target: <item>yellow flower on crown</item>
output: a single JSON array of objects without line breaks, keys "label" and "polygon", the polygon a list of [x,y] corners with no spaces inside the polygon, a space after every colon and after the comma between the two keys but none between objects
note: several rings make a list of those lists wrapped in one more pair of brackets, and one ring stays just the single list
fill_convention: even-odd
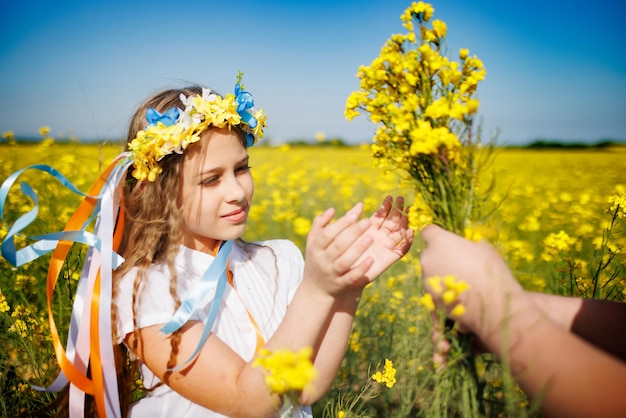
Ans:
[{"label": "yellow flower on crown", "polygon": [[144,129],[138,132],[136,137],[129,144],[130,157],[134,162],[134,170],[132,174],[139,181],[147,180],[153,182],[162,170],[158,162],[165,156],[175,153],[181,154],[191,144],[199,141],[203,132],[211,126],[217,128],[238,126],[244,131],[247,147],[253,146],[258,138],[263,138],[263,130],[266,125],[266,117],[262,110],[255,110],[253,96],[244,90],[239,73],[234,93],[228,93],[223,97],[213,92],[209,89],[203,88],[201,95],[186,96],[182,93],[179,98],[185,109],[173,107],[162,113],[152,108],[148,109],[146,116],[149,125]]}]

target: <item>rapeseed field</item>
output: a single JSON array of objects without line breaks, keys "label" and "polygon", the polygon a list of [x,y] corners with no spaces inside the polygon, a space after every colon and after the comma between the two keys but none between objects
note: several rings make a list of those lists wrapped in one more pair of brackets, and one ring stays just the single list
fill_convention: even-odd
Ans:
[{"label": "rapeseed field", "polygon": [[[626,190],[626,147],[613,147],[599,149],[567,150],[497,149],[480,182],[486,190],[493,182],[484,219],[475,232],[498,247],[525,288],[539,292],[623,300],[626,277],[626,235],[622,216]],[[365,290],[342,368],[331,391],[314,409],[316,416],[340,417],[363,416],[463,416],[463,401],[450,392],[443,412],[437,402],[435,387],[437,370],[433,363],[430,314],[418,303],[423,291],[420,276],[419,255],[421,244],[418,238],[409,254]],[[363,200],[366,214],[374,211],[387,194],[404,195],[411,203],[412,193],[397,173],[385,172],[374,165],[369,146],[351,147],[285,145],[280,147],[259,146],[249,149],[256,190],[245,239],[253,241],[274,238],[290,238],[304,251],[305,239],[314,216],[331,206],[341,213]],[[51,342],[46,303],[46,260],[39,260],[17,269],[0,259],[0,363],[0,416],[8,416],[35,411],[52,401],[55,395],[33,391],[30,384],[47,386],[58,372]],[[100,171],[123,149],[121,144],[64,144],[47,141],[37,144],[0,144],[0,179],[4,180],[14,171],[39,163],[51,164],[85,193]],[[494,358],[484,354],[478,363],[487,416],[535,416],[539,414]],[[27,171],[20,179],[29,183],[39,194],[39,216],[25,233],[33,235],[61,230],[81,199],[40,171]],[[67,324],[80,269],[75,260],[86,250],[76,246],[57,286],[52,306],[57,324]],[[6,224],[0,226],[0,240],[17,218],[33,208],[33,202],[20,193],[17,186],[12,189],[3,213]],[[16,246],[25,245],[25,238],[17,238]],[[621,203],[622,213],[615,210]]]}]

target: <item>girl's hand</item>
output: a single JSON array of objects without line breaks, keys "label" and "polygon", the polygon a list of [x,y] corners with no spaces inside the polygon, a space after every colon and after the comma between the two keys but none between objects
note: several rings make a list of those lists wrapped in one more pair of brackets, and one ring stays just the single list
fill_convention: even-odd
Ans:
[{"label": "girl's hand", "polygon": [[373,237],[363,234],[370,228],[372,221],[368,219],[358,220],[363,210],[363,203],[358,203],[342,217],[331,223],[334,213],[334,209],[329,209],[314,219],[311,230],[307,237],[307,245],[305,255],[304,280],[310,281],[316,288],[329,295],[336,296],[346,290],[359,290],[369,282],[365,274],[375,262],[372,258],[362,256],[372,244]]},{"label": "girl's hand", "polygon": [[397,197],[394,205],[393,196],[387,196],[379,208],[370,218],[371,224],[365,234],[373,239],[372,245],[367,248],[360,260],[371,257],[373,260],[373,264],[368,270],[366,274],[369,281],[373,281],[391,265],[407,253],[411,246],[413,241],[414,231],[408,227],[408,221],[407,214],[405,210],[403,197]]}]

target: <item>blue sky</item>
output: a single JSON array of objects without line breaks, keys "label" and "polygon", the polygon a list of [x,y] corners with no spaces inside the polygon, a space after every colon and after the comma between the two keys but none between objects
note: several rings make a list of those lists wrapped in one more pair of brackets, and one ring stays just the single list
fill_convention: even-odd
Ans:
[{"label": "blue sky", "polygon": [[[76,135],[80,140],[100,140],[124,137],[131,113],[146,96],[163,88],[199,82],[220,92],[231,91],[238,70],[245,72],[244,83],[268,115],[267,136],[273,144],[296,139],[313,139],[318,131],[353,143],[370,141],[375,128],[363,115],[350,123],[343,116],[346,97],[358,87],[357,70],[360,65],[368,65],[391,34],[404,32],[399,16],[411,2],[398,0],[330,1],[211,1],[188,0],[183,2],[139,1],[34,1],[0,3],[0,131],[12,130],[17,135],[37,135],[38,127],[49,125],[54,136]],[[626,141],[626,0],[571,1],[540,1],[434,0],[435,17],[448,23],[448,42],[451,53],[464,46],[484,61],[488,76],[478,89],[485,137],[490,137],[499,131],[499,142],[518,145],[539,138],[586,141],[610,138]]]}]

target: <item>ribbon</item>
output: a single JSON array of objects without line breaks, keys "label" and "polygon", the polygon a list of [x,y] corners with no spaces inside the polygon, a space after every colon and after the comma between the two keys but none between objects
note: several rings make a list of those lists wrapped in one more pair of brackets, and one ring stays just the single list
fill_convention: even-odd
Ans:
[{"label": "ribbon", "polygon": [[252,314],[245,306],[243,300],[237,291],[234,285],[233,276],[231,270],[227,268],[227,274],[228,282],[231,286],[233,290],[246,310],[246,311],[251,323],[255,330],[256,338],[256,345],[255,354],[259,354],[261,349],[265,343],[263,335],[260,328],[257,323]]},{"label": "ribbon", "polygon": [[[4,208],[8,193],[16,180],[25,170],[32,169],[41,170],[51,175],[70,190],[84,197],[84,199],[61,232],[33,237],[39,241],[16,251],[13,238],[36,218],[39,204],[37,195],[27,183],[21,183],[21,191],[33,200],[34,208],[16,220],[2,242],[2,255],[12,264],[18,267],[52,251],[47,280],[47,303],[49,323],[56,357],[61,370],[54,382],[47,388],[34,386],[36,390],[58,391],[70,382],[70,417],[84,416],[84,393],[94,395],[99,416],[121,417],[111,331],[110,313],[112,298],[112,271],[122,263],[123,259],[116,252],[122,237],[122,230],[124,214],[121,204],[122,195],[121,188],[128,168],[132,163],[125,154],[118,156],[99,178],[88,193],[83,193],[54,168],[44,165],[35,165],[15,172],[5,180],[0,188],[0,219],[5,225]],[[67,350],[63,348],[53,316],[52,301],[54,290],[59,276],[73,243],[83,243],[90,247],[85,262],[73,304],[67,343]],[[94,234],[84,230],[97,215]],[[87,374],[88,366],[91,373],[91,379]]]},{"label": "ribbon", "polygon": [[181,369],[194,359],[199,353],[212,331],[223,297],[225,286],[228,281],[227,276],[227,261],[233,245],[233,241],[224,241],[217,246],[217,254],[209,267],[205,272],[194,290],[194,294],[185,300],[177,310],[171,320],[161,328],[162,333],[170,334],[181,328],[194,312],[204,307],[209,303],[213,287],[216,286],[208,316],[204,324],[204,328],[199,341],[194,351],[187,360],[169,370],[176,371]]},{"label": "ribbon", "polygon": [[[58,171],[48,165],[34,165],[18,171],[9,176],[0,187],[0,219],[5,225],[4,209],[9,191],[19,176],[26,170],[35,169],[49,174],[70,190],[84,197],[78,208],[67,223],[63,231],[32,237],[36,242],[19,250],[15,249],[14,238],[37,218],[39,202],[37,195],[27,183],[21,182],[21,191],[33,200],[34,208],[16,220],[3,240],[1,250],[3,256],[17,268],[52,251],[47,278],[47,310],[54,351],[61,370],[53,383],[46,387],[32,386],[37,390],[52,392],[60,391],[65,385],[70,384],[70,418],[84,417],[85,393],[94,396],[99,417],[121,417],[117,384],[117,378],[111,331],[112,273],[124,260],[117,253],[122,236],[124,220],[122,188],[127,170],[133,162],[125,154],[121,154],[110,165],[87,193],[81,192]],[[211,333],[221,305],[228,277],[228,258],[233,246],[233,241],[225,241],[216,246],[215,258],[201,279],[192,296],[183,302],[170,321],[161,329],[165,333],[171,333],[181,328],[197,310],[211,304],[202,334],[195,350],[186,361],[171,370],[179,370],[193,360],[199,353]],[[66,348],[63,347],[53,315],[52,300],[57,281],[73,243],[85,244],[89,247],[73,303]],[[93,234],[85,230],[95,217],[96,221]],[[257,329],[257,340],[261,333]]]}]

